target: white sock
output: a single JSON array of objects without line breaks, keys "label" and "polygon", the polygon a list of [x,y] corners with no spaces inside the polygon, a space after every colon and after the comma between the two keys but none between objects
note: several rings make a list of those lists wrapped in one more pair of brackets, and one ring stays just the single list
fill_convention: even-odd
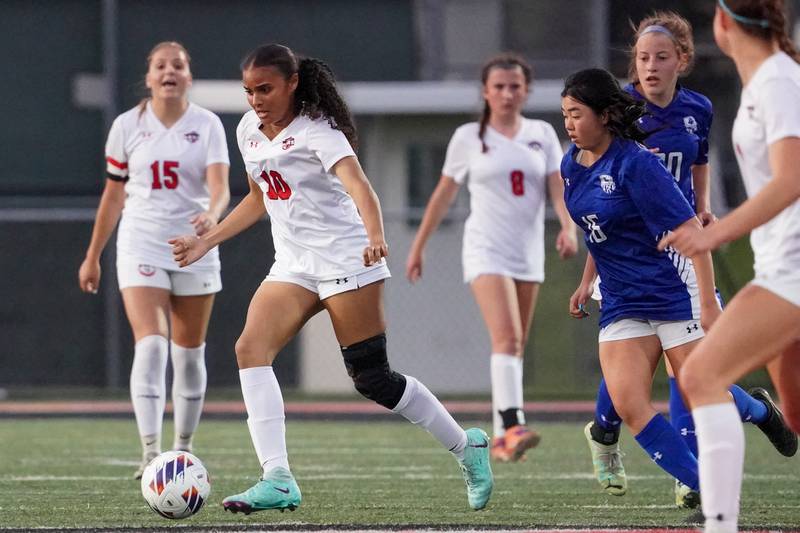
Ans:
[{"label": "white sock", "polygon": [[457,459],[463,459],[467,440],[467,435],[441,403],[426,386],[413,377],[406,375],[406,386],[402,396],[398,403],[392,410],[396,413],[400,414],[413,423],[427,430],[447,449],[456,455]]},{"label": "white sock", "polygon": [[490,358],[490,367],[492,396],[493,426],[494,436],[499,437],[504,436],[505,430],[500,412],[512,408],[519,408],[520,423],[525,423],[522,411],[523,401],[522,358],[507,354],[493,353]]},{"label": "white sock", "polygon": [[254,447],[264,474],[276,467],[289,468],[285,437],[285,422],[284,405],[279,385],[271,366],[262,366],[239,370],[241,385],[244,401],[248,415],[247,421]]},{"label": "white sock", "polygon": [[166,387],[165,378],[168,353],[168,342],[165,337],[158,335],[151,335],[141,339],[136,343],[130,379],[130,392],[139,434],[146,454],[155,451],[160,453],[160,443],[163,417],[166,399]]},{"label": "white sock", "polygon": [[205,343],[195,348],[188,348],[177,345],[173,342],[171,346],[171,357],[173,369],[172,399],[173,405],[175,429],[175,438],[172,449],[192,451],[192,437],[199,423],[207,384],[207,375],[204,357],[205,353]]},{"label": "white sock", "polygon": [[694,419],[699,452],[699,478],[703,512],[706,518],[706,531],[718,533],[737,531],[740,492],[743,472],[745,442],[743,426],[734,402],[727,402],[699,407],[692,410],[692,415]]}]

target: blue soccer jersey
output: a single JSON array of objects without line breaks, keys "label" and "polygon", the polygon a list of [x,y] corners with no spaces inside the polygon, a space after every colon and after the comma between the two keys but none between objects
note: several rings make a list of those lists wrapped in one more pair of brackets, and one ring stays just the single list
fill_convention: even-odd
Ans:
[{"label": "blue soccer jersey", "polygon": [[601,281],[602,306],[600,320],[601,328],[621,318],[633,318],[657,320],[687,320],[699,318],[699,296],[692,261],[672,251],[658,251],[657,244],[660,237],[694,217],[694,211],[678,188],[674,179],[661,163],[658,157],[636,142],[624,139],[615,138],[604,155],[590,167],[581,166],[575,159],[580,149],[573,145],[562,160],[561,171],[564,180],[566,205],[572,218],[585,231],[585,242],[595,262]]},{"label": "blue soccer jersey", "polygon": [[648,101],[636,89],[634,85],[629,84],[624,89],[635,98],[646,103],[648,114],[639,120],[639,128],[650,134],[643,143],[649,148],[657,148],[659,157],[672,175],[691,206],[696,210],[696,206],[692,178],[692,166],[708,163],[708,138],[713,115],[711,102],[702,94],[689,90],[678,85],[673,100],[665,107],[660,107]]}]

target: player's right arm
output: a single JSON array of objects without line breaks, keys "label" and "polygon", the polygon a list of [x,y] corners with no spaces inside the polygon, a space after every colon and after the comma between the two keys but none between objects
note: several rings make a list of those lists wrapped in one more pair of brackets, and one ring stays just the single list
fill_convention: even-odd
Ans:
[{"label": "player's right arm", "polygon": [[239,203],[220,223],[201,236],[191,235],[186,235],[174,238],[167,241],[172,245],[173,259],[182,267],[188,266],[204,256],[209,250],[240,233],[254,224],[266,214],[266,209],[263,199],[263,192],[253,180],[248,179],[250,189],[248,194]]},{"label": "player's right arm", "polygon": [[125,181],[106,179],[105,185],[96,215],[91,240],[84,259],[79,270],[79,285],[82,291],[96,294],[98,289],[101,276],[100,257],[121,216],[125,200]]},{"label": "player's right arm", "polygon": [[595,263],[591,254],[588,252],[581,281],[578,287],[569,300],[569,312],[572,317],[580,319],[584,318],[589,315],[585,310],[585,305],[592,295],[594,288],[594,283],[597,276],[597,272]]},{"label": "player's right arm", "polygon": [[424,248],[431,234],[435,232],[457,195],[460,185],[451,177],[442,175],[426,207],[424,215],[408,255],[406,266],[406,276],[413,283],[421,278]]}]

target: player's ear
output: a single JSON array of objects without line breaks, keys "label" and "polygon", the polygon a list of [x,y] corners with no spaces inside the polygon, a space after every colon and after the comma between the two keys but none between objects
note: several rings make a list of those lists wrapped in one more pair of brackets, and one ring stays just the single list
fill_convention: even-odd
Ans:
[{"label": "player's ear", "polygon": [[609,115],[608,111],[603,111],[603,112],[600,116],[601,123],[605,126],[607,126],[609,121]]},{"label": "player's ear", "polygon": [[290,92],[294,93],[299,83],[299,77],[298,73],[293,73],[289,78],[287,84],[288,82],[288,87]]}]

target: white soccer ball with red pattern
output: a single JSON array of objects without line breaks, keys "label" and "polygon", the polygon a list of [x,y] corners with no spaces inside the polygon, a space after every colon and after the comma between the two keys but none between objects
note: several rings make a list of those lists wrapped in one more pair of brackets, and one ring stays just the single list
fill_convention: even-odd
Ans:
[{"label": "white soccer ball with red pattern", "polygon": [[201,461],[191,453],[179,451],[168,451],[161,454],[150,462],[145,469],[141,479],[141,489],[145,500],[151,509],[163,517],[171,519],[179,519],[188,517],[198,512],[207,500],[211,490],[210,482],[207,471]]}]

